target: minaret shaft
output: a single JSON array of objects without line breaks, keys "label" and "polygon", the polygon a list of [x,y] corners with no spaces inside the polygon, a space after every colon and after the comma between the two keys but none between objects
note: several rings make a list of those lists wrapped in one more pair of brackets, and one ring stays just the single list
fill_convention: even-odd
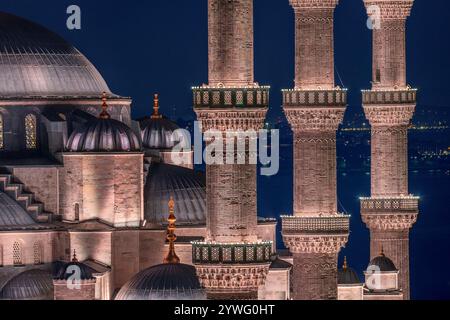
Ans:
[{"label": "minaret shaft", "polygon": [[295,64],[295,87],[298,89],[315,89],[319,88],[326,89],[333,89],[335,84],[334,81],[334,57],[333,36],[334,8],[325,8],[315,9],[299,7],[295,7],[295,38],[296,57]]},{"label": "minaret shaft", "polygon": [[333,129],[328,131],[294,131],[294,216],[313,216],[337,214],[336,159],[336,133]]},{"label": "minaret shaft", "polygon": [[394,262],[399,271],[399,286],[403,291],[404,299],[410,299],[409,256],[409,231],[417,220],[419,199],[410,195],[408,189],[408,146],[407,131],[414,113],[417,99],[417,91],[406,86],[406,45],[405,32],[406,20],[410,13],[414,0],[365,0],[366,7],[373,21],[373,75],[372,90],[363,91],[363,104],[366,116],[370,121],[372,128],[371,153],[371,198],[361,198],[361,209],[362,219],[370,230],[371,242],[371,254],[372,258],[378,255],[382,248],[387,256]]},{"label": "minaret shaft", "polygon": [[295,12],[296,41],[295,80],[295,89],[283,91],[283,108],[294,133],[294,215],[283,217],[282,233],[284,242],[293,254],[294,265],[292,278],[293,290],[292,296],[296,300],[337,300],[337,259],[339,251],[347,243],[349,230],[349,217],[338,213],[336,181],[336,132],[343,118],[347,103],[347,94],[346,90],[335,87],[334,74],[334,55],[333,16],[338,0],[289,0]]},{"label": "minaret shaft", "polygon": [[[261,241],[257,236],[257,170],[256,163],[250,162],[250,142],[256,141],[256,133],[263,127],[269,101],[269,88],[260,86],[254,82],[253,59],[253,0],[208,0],[209,84],[194,89],[194,109],[205,133],[213,131],[223,138],[223,159],[213,164],[208,163],[206,167],[207,185],[207,236],[205,242],[193,243],[193,261],[196,266],[202,285],[206,288],[209,299],[256,299],[258,295],[258,287],[264,284],[269,269],[272,243]],[[242,132],[250,133],[245,138],[245,151],[236,149],[238,144],[235,138]],[[207,141],[208,147],[217,145],[215,138]],[[244,155],[245,159],[244,164],[237,161]],[[216,149],[215,157],[220,158],[220,151]],[[234,141],[235,147],[228,147]]]},{"label": "minaret shaft", "polygon": [[406,56],[405,19],[390,19],[388,20],[381,20],[379,28],[373,29],[373,85],[374,89],[393,88],[397,87],[402,88],[406,88]]},{"label": "minaret shaft", "polygon": [[253,13],[253,0],[208,0],[208,7],[209,63],[209,82],[210,86],[216,86],[222,84],[225,86],[244,86],[253,85],[254,81],[254,76]]}]

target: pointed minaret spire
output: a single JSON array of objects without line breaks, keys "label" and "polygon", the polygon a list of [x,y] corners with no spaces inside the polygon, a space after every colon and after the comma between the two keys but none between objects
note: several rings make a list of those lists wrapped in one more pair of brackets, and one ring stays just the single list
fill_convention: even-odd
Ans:
[{"label": "pointed minaret spire", "polygon": [[168,202],[169,210],[169,216],[168,220],[169,224],[167,230],[167,239],[169,242],[169,251],[167,255],[164,260],[165,265],[166,264],[176,264],[180,263],[180,258],[176,255],[175,250],[175,246],[174,244],[177,238],[175,234],[176,226],[175,227],[176,218],[174,214],[174,211],[175,203],[172,197],[171,196],[169,203]]},{"label": "pointed minaret spire", "polygon": [[159,114],[159,96],[156,92],[154,95],[153,113],[154,114],[150,117],[153,119],[161,119],[162,117],[163,116]]},{"label": "pointed minaret spire", "polygon": [[103,92],[102,97],[102,111],[99,116],[100,119],[110,119],[111,117],[109,113],[107,111],[108,106],[107,103],[107,96],[106,92]]},{"label": "pointed minaret spire", "polygon": [[76,256],[76,251],[74,248],[72,262],[76,263],[77,261],[78,263],[77,254]]}]

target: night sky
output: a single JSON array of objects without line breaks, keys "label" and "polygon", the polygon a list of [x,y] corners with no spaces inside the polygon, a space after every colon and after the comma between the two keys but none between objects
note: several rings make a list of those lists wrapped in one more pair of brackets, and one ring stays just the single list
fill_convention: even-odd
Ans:
[{"label": "night sky", "polygon": [[[102,0],[0,0],[0,10],[21,16],[41,24],[58,33],[76,46],[98,68],[113,92],[133,99],[133,117],[138,118],[151,112],[153,92],[159,92],[163,113],[173,119],[193,119],[191,87],[207,82],[207,0],[132,0],[124,1]],[[411,279],[413,299],[450,299],[450,259],[448,246],[450,241],[450,213],[448,209],[448,189],[450,178],[436,175],[411,175],[411,191],[422,197],[421,217],[412,233],[411,248]],[[450,0],[416,0],[411,16],[408,20],[407,39],[408,84],[419,89],[419,108],[449,107],[450,91],[447,87],[450,73]],[[288,0],[255,0],[255,81],[272,87],[269,120],[282,116],[280,89],[293,87],[294,71],[294,16]],[[362,0],[341,0],[336,12],[335,35],[337,84],[348,88],[350,105],[347,115],[362,113],[360,89],[369,89],[371,77],[371,31],[366,28],[366,15]],[[340,200],[352,215],[352,232],[349,247],[342,253],[350,256],[353,266],[360,272],[367,265],[369,238],[359,216],[359,195],[369,195],[370,177],[362,172],[356,178],[350,175],[338,178]],[[292,212],[292,149],[286,148],[279,176],[259,179],[259,213],[267,217]],[[82,31],[71,31],[66,28],[66,8],[73,4],[80,5],[82,12]]]},{"label": "night sky", "polygon": [[[16,14],[39,23],[58,33],[71,42],[95,64],[115,93],[133,98],[133,117],[137,118],[150,111],[152,93],[158,91],[161,95],[162,110],[166,115],[177,119],[193,117],[190,87],[207,82],[207,0],[153,0],[149,1],[79,0],[1,0],[0,10]],[[450,43],[448,39],[450,16],[450,2],[446,0],[416,0],[411,16],[408,21],[408,80],[411,85],[420,89],[419,103],[429,106],[448,106],[450,92],[447,88],[447,78],[450,73]],[[281,115],[281,88],[292,88],[294,75],[294,28],[293,12],[287,0],[255,0],[255,78],[258,83],[272,85],[269,119]],[[362,0],[341,0],[336,12],[336,68],[344,85],[349,89],[350,112],[360,112],[361,97],[360,90],[370,87],[371,69],[371,33],[366,26],[366,15]],[[80,5],[82,12],[82,31],[71,31],[66,28],[66,8],[72,4]],[[342,85],[337,75],[337,84]]]}]

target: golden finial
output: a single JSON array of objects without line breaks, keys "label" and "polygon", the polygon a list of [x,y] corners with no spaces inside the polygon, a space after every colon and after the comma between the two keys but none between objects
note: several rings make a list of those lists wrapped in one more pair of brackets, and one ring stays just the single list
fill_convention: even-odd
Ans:
[{"label": "golden finial", "polygon": [[154,119],[161,119],[162,117],[163,116],[159,114],[159,96],[156,92],[154,95],[153,116],[152,114],[151,118]]},{"label": "golden finial", "polygon": [[78,261],[76,254],[76,251],[74,248],[72,262],[77,263],[75,262],[79,262]]},{"label": "golden finial", "polygon": [[103,92],[102,97],[102,111],[99,116],[100,119],[110,119],[111,117],[107,111],[108,106],[107,103],[107,96],[106,92]]},{"label": "golden finial", "polygon": [[166,264],[176,264],[180,263],[180,258],[176,255],[175,250],[175,246],[174,244],[177,238],[175,234],[176,226],[175,227],[176,218],[174,214],[174,211],[175,203],[172,197],[171,196],[169,203],[168,202],[169,210],[169,216],[168,220],[169,224],[167,230],[167,239],[169,242],[169,251],[167,255],[164,260],[165,265]]},{"label": "golden finial", "polygon": [[381,249],[380,256],[385,257],[384,248],[384,246],[381,246]]},{"label": "golden finial", "polygon": [[345,255],[344,259],[343,270],[347,270],[348,266],[347,262],[347,258]]}]

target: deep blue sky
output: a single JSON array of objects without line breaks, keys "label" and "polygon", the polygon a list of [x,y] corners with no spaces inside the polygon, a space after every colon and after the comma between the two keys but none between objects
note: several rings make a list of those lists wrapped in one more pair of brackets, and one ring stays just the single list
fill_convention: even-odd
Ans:
[{"label": "deep blue sky", "polygon": [[[193,117],[190,87],[207,82],[207,0],[131,0],[125,1],[103,0],[0,0],[0,9],[35,21],[58,33],[71,42],[95,64],[115,93],[133,98],[133,116],[137,118],[151,111],[153,92],[160,91],[163,113],[173,118]],[[450,298],[450,286],[448,244],[450,240],[448,209],[445,205],[448,199],[448,177],[426,177],[411,175],[411,191],[423,197],[421,218],[413,230],[411,240],[411,273],[413,297],[419,299]],[[450,92],[447,88],[450,71],[450,0],[417,0],[408,23],[408,83],[420,89],[419,102],[422,108],[449,107]],[[294,41],[294,19],[288,0],[255,0],[255,64],[257,81],[272,86],[270,118],[281,115],[281,89],[293,87]],[[366,25],[366,16],[362,0],[341,0],[336,12],[336,66],[344,84],[349,89],[350,99],[349,114],[362,111],[360,90],[369,88],[371,73],[371,37]],[[369,176],[362,172],[357,176],[339,177],[340,200],[352,215],[352,233],[348,247],[343,253],[350,256],[351,264],[360,272],[367,265],[369,236],[360,219],[358,195],[369,195]],[[264,216],[274,216],[292,211],[292,151],[286,151],[283,157],[280,174],[270,178],[261,178],[259,186],[259,213]],[[66,27],[66,8],[73,3],[82,8],[82,31],[69,31]]]},{"label": "deep blue sky", "polygon": [[[149,1],[133,0],[123,1],[115,0],[1,0],[0,10],[16,14],[42,24],[69,40],[95,64],[115,93],[134,98],[133,117],[139,117],[150,111],[151,96],[154,91],[160,92],[163,111],[169,116],[178,118],[192,115],[190,86],[207,82],[207,19],[206,0],[153,0]],[[449,39],[450,0],[416,0],[408,25],[408,83],[421,89],[420,104],[430,106],[448,106],[450,92],[447,88],[447,78],[450,73],[450,43]],[[293,14],[287,0],[255,0],[255,55],[256,81],[272,86],[270,117],[281,115],[281,88],[290,88],[293,84],[294,41]],[[371,47],[370,32],[365,26],[366,16],[362,0],[341,0],[336,12],[336,66],[344,84],[350,91],[351,110],[359,112],[360,90],[369,87],[371,64]],[[82,31],[69,31],[66,27],[66,8],[72,4],[80,5],[82,12]]]}]

